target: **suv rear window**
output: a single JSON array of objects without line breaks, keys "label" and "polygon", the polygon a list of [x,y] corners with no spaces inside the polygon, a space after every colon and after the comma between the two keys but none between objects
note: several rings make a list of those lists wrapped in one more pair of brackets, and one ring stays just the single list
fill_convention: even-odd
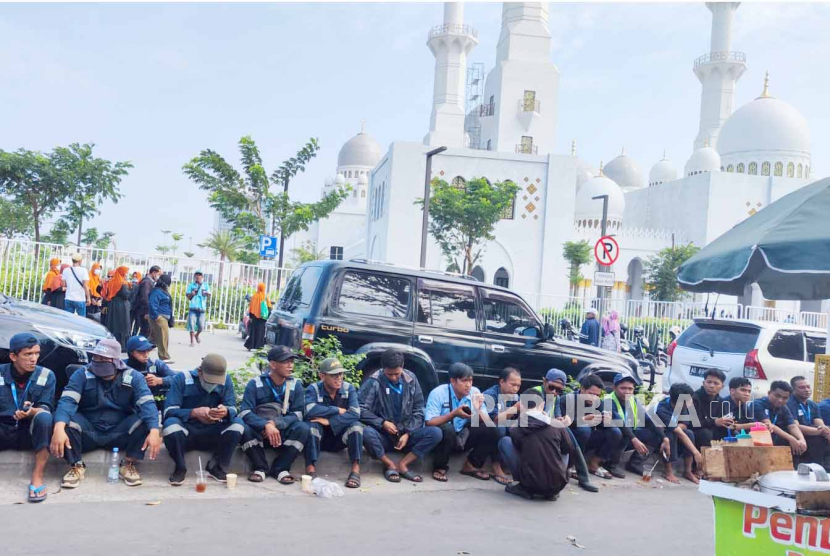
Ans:
[{"label": "suv rear window", "polygon": [[759,329],[742,326],[733,326],[725,324],[694,323],[685,331],[681,335],[678,340],[678,346],[699,350],[727,353],[736,353],[745,354],[754,349],[759,335]]},{"label": "suv rear window", "polygon": [[412,288],[409,280],[403,277],[354,271],[348,271],[344,276],[336,305],[337,310],[342,312],[393,318],[404,318],[408,315]]},{"label": "suv rear window", "polygon": [[779,330],[770,341],[768,347],[768,351],[772,357],[797,361],[804,361],[804,342],[802,333],[800,331],[788,330]]},{"label": "suv rear window", "polygon": [[285,292],[280,299],[279,309],[286,312],[292,313],[299,308],[308,307],[311,303],[312,299],[320,278],[322,271],[321,267],[312,266],[300,270],[294,274],[286,287]]}]

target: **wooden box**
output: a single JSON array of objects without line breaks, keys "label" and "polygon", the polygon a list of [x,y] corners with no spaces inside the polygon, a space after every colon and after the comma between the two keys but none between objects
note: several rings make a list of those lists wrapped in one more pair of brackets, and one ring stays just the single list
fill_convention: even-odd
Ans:
[{"label": "wooden box", "polygon": [[703,472],[705,480],[718,481],[723,481],[726,473],[724,459],[724,453],[721,448],[703,447],[702,451],[703,461]]},{"label": "wooden box", "polygon": [[758,446],[724,446],[719,449],[709,448],[703,448],[704,476],[707,480],[716,480],[728,482],[742,482],[748,480],[755,474],[762,475],[776,471],[794,470],[791,448],[787,446],[764,447]]}]

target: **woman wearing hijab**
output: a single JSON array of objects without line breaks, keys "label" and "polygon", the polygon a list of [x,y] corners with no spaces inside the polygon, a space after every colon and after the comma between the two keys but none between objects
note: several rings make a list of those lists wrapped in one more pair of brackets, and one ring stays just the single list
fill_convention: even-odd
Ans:
[{"label": "woman wearing hijab", "polygon": [[62,303],[60,307],[55,304],[57,295],[56,292],[60,292],[62,287],[60,272],[58,268],[60,264],[60,259],[56,258],[52,258],[49,262],[50,266],[49,270],[44,277],[42,288],[43,295],[40,303],[63,309]]},{"label": "woman wearing hijab", "polygon": [[[65,311],[65,301],[66,287],[63,285],[61,276],[64,270],[71,267],[71,265],[65,263],[60,265],[58,278],[53,283],[52,301],[51,306]],[[62,284],[57,284],[59,280]]]},{"label": "woman wearing hijab", "polygon": [[129,301],[130,289],[127,279],[128,266],[120,266],[115,271],[112,279],[108,282],[106,290],[105,298],[108,302],[107,317],[107,327],[122,347],[122,351],[125,351],[126,346],[126,342],[130,335],[130,305]]},{"label": "woman wearing hijab", "polygon": [[602,347],[607,350],[619,353],[621,348],[620,337],[620,331],[619,316],[617,311],[611,311],[610,314],[603,318],[602,330],[603,334]]},{"label": "woman wearing hijab", "polygon": [[249,335],[244,345],[249,351],[261,348],[265,345],[265,333],[266,323],[271,310],[272,305],[265,292],[266,287],[264,283],[259,283],[256,292],[252,297],[249,306],[249,314],[250,318],[249,331]]},{"label": "woman wearing hijab", "polygon": [[101,266],[99,262],[94,262],[90,269],[88,285],[91,303],[87,307],[87,317],[98,322],[102,321],[101,320],[102,292],[103,288],[101,282]]},{"label": "woman wearing hijab", "polygon": [[169,287],[171,283],[171,278],[169,274],[161,274],[157,280],[154,288],[150,293],[148,297],[148,314],[151,332],[158,351],[158,355],[161,360],[168,364],[173,363],[168,350],[170,320],[172,319],[172,298],[169,292]]}]

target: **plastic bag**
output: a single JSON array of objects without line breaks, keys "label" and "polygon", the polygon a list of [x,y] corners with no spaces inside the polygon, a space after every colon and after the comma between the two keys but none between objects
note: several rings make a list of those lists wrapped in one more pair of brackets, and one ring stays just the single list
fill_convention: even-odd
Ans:
[{"label": "plastic bag", "polygon": [[319,478],[314,478],[311,483],[311,489],[314,494],[319,497],[328,499],[331,498],[344,496],[344,492],[340,485],[336,483]]}]

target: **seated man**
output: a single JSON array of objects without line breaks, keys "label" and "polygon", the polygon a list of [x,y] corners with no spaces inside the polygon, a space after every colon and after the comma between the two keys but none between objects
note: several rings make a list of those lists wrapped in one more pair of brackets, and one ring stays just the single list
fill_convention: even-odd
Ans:
[{"label": "seated man", "polygon": [[359,420],[361,413],[357,391],[354,386],[344,380],[345,369],[337,359],[329,358],[320,363],[319,374],[322,380],[307,387],[305,391],[305,419],[310,425],[310,437],[305,451],[306,473],[316,478],[316,464],[320,451],[338,452],[347,447],[352,469],[345,483],[346,488],[359,488],[361,484],[360,475],[360,464],[363,441],[363,427]]},{"label": "seated man", "polygon": [[[486,427],[487,419],[483,396],[477,388],[473,387],[473,369],[462,363],[453,363],[448,370],[449,383],[435,387],[428,396],[425,413],[426,425],[438,427],[442,430],[442,438],[433,455],[433,479],[446,483],[449,458],[453,452],[470,451],[460,473],[485,481],[490,479],[490,475],[481,469],[487,460],[497,448],[498,434],[497,427]],[[471,419],[475,413],[477,417],[476,426],[472,426]]]},{"label": "seated man", "polygon": [[635,395],[636,380],[631,376],[618,373],[614,379],[614,389],[611,395],[604,399],[605,408],[611,412],[611,421],[602,425],[604,428],[616,429],[620,432],[609,433],[609,438],[621,438],[613,454],[608,470],[614,477],[625,478],[625,473],[618,468],[623,452],[630,446],[634,451],[625,469],[640,476],[643,472],[643,463],[649,454],[649,448],[664,455],[667,459],[671,457],[671,444],[662,427],[657,426]]},{"label": "seated man", "polygon": [[[377,371],[364,382],[359,393],[361,413],[360,419],[364,426],[364,446],[371,456],[382,461],[386,467],[383,475],[391,482],[400,482],[400,477],[416,483],[422,482],[422,477],[408,469],[410,465],[430,453],[442,439],[440,428],[424,426],[424,397],[416,376],[411,371],[404,369],[404,356],[399,350],[389,349],[382,354],[381,360],[382,370]],[[391,449],[406,452],[396,465],[386,453]]]},{"label": "seated man", "polygon": [[794,462],[798,462],[800,458],[807,450],[807,444],[799,426],[788,409],[787,404],[792,393],[792,388],[789,383],[780,380],[771,382],[768,396],[752,401],[752,410],[756,419],[765,424],[771,433],[774,445],[791,446]]},{"label": "seated man", "polygon": [[[617,448],[620,438],[614,436],[614,429],[600,427],[603,417],[600,404],[605,385],[600,377],[594,374],[587,374],[580,382],[580,390],[560,397],[560,413],[569,416],[572,420],[569,426],[573,438],[582,453],[591,452],[587,465],[588,473],[604,479],[613,479],[612,475],[602,466],[602,462],[611,459],[613,451]],[[606,416],[610,419],[610,413]]]},{"label": "seated man", "polygon": [[749,379],[742,377],[733,377],[729,383],[730,395],[721,400],[721,405],[722,425],[732,430],[733,435],[742,430],[749,430],[759,417],[754,414],[752,405],[750,401],[752,397],[752,386]]},{"label": "seated man", "polygon": [[19,333],[11,337],[9,344],[9,356],[11,363],[0,365],[0,452],[7,449],[24,450],[34,449],[35,453],[34,467],[28,490],[28,502],[40,502],[46,499],[47,495],[43,474],[49,455],[48,451],[52,429],[52,413],[56,379],[51,370],[37,365],[40,354],[40,347],[37,339],[32,333]]},{"label": "seated man", "polygon": [[219,354],[207,354],[196,370],[178,373],[171,382],[165,403],[163,436],[165,445],[176,466],[168,481],[171,486],[183,485],[187,474],[185,451],[196,449],[213,449],[213,455],[204,470],[208,476],[221,483],[226,483],[226,470],[245,430],[243,421],[238,417],[232,380],[226,371],[226,359]]},{"label": "seated man", "polygon": [[680,482],[674,472],[673,464],[683,456],[685,467],[683,477],[695,484],[699,484],[699,478],[694,472],[693,465],[697,464],[698,470],[702,471],[702,456],[695,444],[695,435],[690,419],[689,406],[694,407],[693,397],[695,393],[688,384],[676,383],[670,387],[669,394],[658,403],[656,413],[665,427],[665,432],[671,443],[669,462],[665,462],[664,478],[672,483],[679,484]]},{"label": "seated man", "polygon": [[695,444],[698,449],[711,446],[711,440],[720,440],[727,435],[727,426],[732,420],[724,418],[722,412],[723,406],[720,394],[726,378],[724,372],[718,369],[708,369],[704,375],[703,385],[693,395],[694,410],[700,423],[699,427],[694,428]]},{"label": "seated man", "polygon": [[510,428],[509,436],[501,439],[499,443],[499,449],[503,459],[511,470],[515,483],[507,486],[505,491],[531,500],[535,494],[551,501],[556,500],[568,482],[566,456],[573,458],[574,445],[566,427],[551,426],[552,421],[548,414],[536,406],[537,400],[532,397],[526,400],[528,410],[523,410],[526,421],[520,419],[520,426]]},{"label": "seated man", "polygon": [[126,448],[126,457],[120,464],[119,475],[129,487],[140,485],[142,480],[134,464],[144,458],[145,449],[149,451],[150,459],[155,459],[161,446],[158,410],[145,380],[142,375],[126,366],[120,359],[121,346],[115,339],[102,339],[90,353],[91,361],[86,367],[76,370],[71,377],[58,402],[50,451],[57,457],[64,457],[71,466],[61,481],[61,488],[77,488],[85,475],[85,465],[82,460],[82,453],[99,448],[110,450],[114,447]]},{"label": "seated man", "polygon": [[595,493],[600,490],[590,483],[588,467],[578,443],[570,426],[573,422],[573,418],[569,415],[562,415],[562,407],[558,400],[563,393],[567,383],[567,376],[565,372],[558,369],[549,369],[545,376],[542,384],[526,391],[524,395],[535,394],[541,397],[544,402],[542,409],[551,419],[559,422],[571,437],[573,448],[574,457],[569,460],[569,465],[575,468],[579,486],[587,491]]},{"label": "seated man", "polygon": [[[508,435],[509,424],[516,420],[520,410],[519,396],[522,380],[520,371],[513,367],[507,367],[500,372],[498,383],[485,390],[483,393],[489,416],[497,428],[499,440]],[[491,478],[501,485],[507,486],[510,482],[502,466],[500,453],[497,449],[491,457],[493,471]]]},{"label": "seated man", "polygon": [[164,361],[150,359],[150,352],[156,347],[145,336],[132,336],[127,340],[126,347],[128,358],[123,360],[126,365],[142,374],[150,388],[159,409],[163,409],[165,395],[170,386],[170,382],[176,374]]},{"label": "seated man", "polygon": [[812,393],[810,383],[802,376],[795,376],[790,381],[793,391],[787,404],[791,414],[797,423],[807,444],[807,451],[794,463],[817,463],[823,466],[825,455],[829,452],[828,445],[830,438],[830,429],[825,424],[821,416],[818,405],[810,399]]},{"label": "seated man", "polygon": [[[291,465],[304,448],[309,436],[309,425],[303,421],[304,391],[302,382],[292,377],[296,353],[284,346],[276,346],[267,353],[268,370],[247,383],[240,408],[239,417],[243,419],[246,426],[242,441],[242,448],[251,461],[253,471],[249,477],[252,482],[263,482],[267,472],[282,484],[289,485],[296,481],[290,473]],[[266,446],[279,451],[269,470],[265,451]]]}]

